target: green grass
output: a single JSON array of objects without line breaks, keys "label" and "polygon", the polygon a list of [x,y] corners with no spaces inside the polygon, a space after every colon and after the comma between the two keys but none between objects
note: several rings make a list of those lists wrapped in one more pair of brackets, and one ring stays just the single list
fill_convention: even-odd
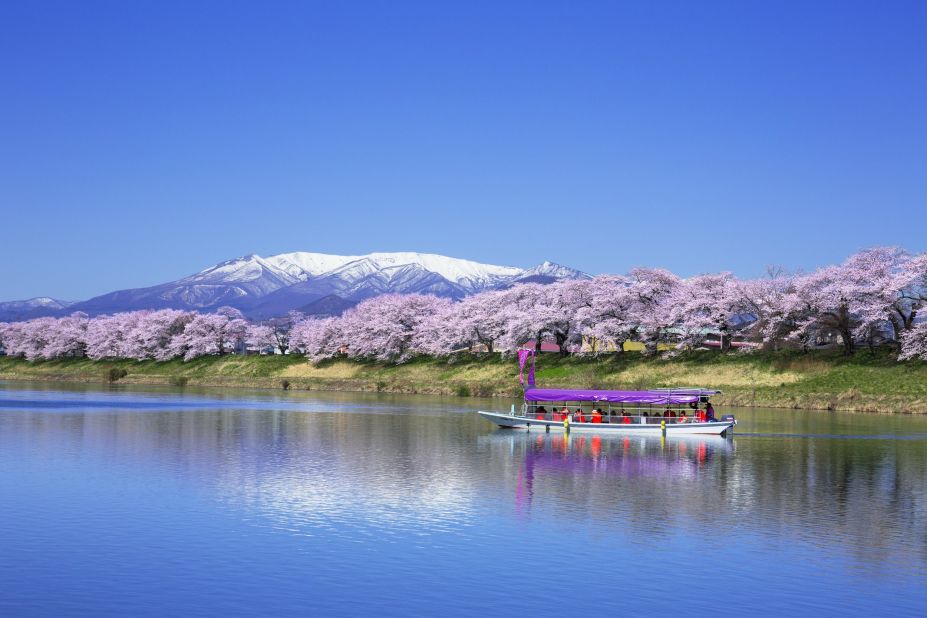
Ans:
[{"label": "green grass", "polygon": [[[852,357],[844,357],[837,351],[758,353],[750,355],[720,354],[716,351],[694,352],[670,360],[634,354],[562,358],[550,353],[538,358],[537,384],[547,386],[626,389],[674,386],[703,386],[720,388],[724,393],[716,399],[720,405],[747,405],[892,413],[927,413],[927,363],[897,363],[889,350],[862,350]],[[494,355],[476,356],[467,355],[448,359],[419,358],[402,364],[333,360],[314,365],[299,356],[236,356],[206,357],[187,362],[176,360],[164,362],[147,361],[66,359],[33,363],[0,356],[0,379],[27,380],[61,380],[104,383],[125,369],[126,375],[117,379],[120,383],[260,387],[318,390],[368,391],[435,394],[457,396],[516,396],[520,393],[515,360]]]}]

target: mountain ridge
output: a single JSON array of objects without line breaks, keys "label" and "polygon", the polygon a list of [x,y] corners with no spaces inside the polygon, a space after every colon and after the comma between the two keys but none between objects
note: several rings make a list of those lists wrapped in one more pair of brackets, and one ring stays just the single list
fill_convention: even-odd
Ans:
[{"label": "mountain ridge", "polygon": [[334,309],[341,311],[367,298],[386,293],[423,293],[457,299],[486,290],[507,288],[518,283],[534,282],[547,283],[562,279],[590,277],[583,272],[549,261],[529,269],[488,264],[434,254],[411,252],[376,252],[364,255],[337,255],[307,252],[289,252],[263,257],[254,253],[223,261],[180,279],[147,287],[118,290],[76,302],[54,301],[44,305],[35,301],[31,307],[22,304],[44,298],[0,303],[0,320],[25,319],[42,315],[64,315],[78,310],[93,315],[125,311],[168,308],[188,310],[211,311],[223,305],[233,306],[249,316],[262,319],[277,316],[295,309],[310,309],[319,302],[320,314],[328,314]]}]

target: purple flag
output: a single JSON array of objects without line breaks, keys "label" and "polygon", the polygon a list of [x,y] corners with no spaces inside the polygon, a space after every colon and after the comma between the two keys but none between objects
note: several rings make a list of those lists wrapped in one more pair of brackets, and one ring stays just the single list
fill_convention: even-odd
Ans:
[{"label": "purple flag", "polygon": [[524,376],[524,368],[530,355],[531,358],[531,365],[529,369],[528,380],[528,385],[532,387],[535,383],[535,371],[534,350],[526,349],[518,349],[519,371],[519,380],[522,385],[525,385]]}]

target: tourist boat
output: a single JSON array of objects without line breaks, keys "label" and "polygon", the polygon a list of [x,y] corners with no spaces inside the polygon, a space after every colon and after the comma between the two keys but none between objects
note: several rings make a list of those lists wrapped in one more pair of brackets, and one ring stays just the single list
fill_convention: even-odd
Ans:
[{"label": "tourist boat", "polygon": [[480,415],[504,428],[536,429],[546,431],[592,431],[604,434],[628,434],[657,436],[706,435],[730,436],[736,423],[734,415],[726,415],[717,420],[706,419],[705,412],[713,395],[720,394],[718,390],[698,388],[676,388],[635,391],[604,390],[543,389],[531,387],[524,390],[524,403],[518,408],[514,405],[509,413],[479,411]]}]

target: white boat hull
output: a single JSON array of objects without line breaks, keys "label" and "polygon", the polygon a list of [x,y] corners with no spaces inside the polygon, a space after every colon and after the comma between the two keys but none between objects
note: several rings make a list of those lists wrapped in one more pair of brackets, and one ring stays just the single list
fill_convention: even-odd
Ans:
[{"label": "white boat hull", "polygon": [[[593,431],[598,433],[660,436],[662,431],[660,424],[654,423],[643,424],[639,423],[589,423],[569,422],[569,432],[584,432]],[[550,421],[494,412],[478,411],[481,416],[504,428],[515,428],[545,431],[565,431],[566,427],[562,421]],[[701,423],[693,422],[666,424],[665,429],[667,435],[726,435],[733,431],[735,421],[714,421]]]}]

